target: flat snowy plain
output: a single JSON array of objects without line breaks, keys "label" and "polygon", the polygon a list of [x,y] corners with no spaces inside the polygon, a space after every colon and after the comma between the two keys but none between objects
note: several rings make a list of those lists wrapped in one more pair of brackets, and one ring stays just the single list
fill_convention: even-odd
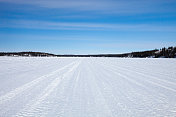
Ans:
[{"label": "flat snowy plain", "polygon": [[172,117],[176,117],[176,59],[160,59],[144,58],[146,59],[136,58],[59,58],[21,57],[0,57],[0,117],[38,117],[42,116],[51,117],[165,117],[163,116]]}]

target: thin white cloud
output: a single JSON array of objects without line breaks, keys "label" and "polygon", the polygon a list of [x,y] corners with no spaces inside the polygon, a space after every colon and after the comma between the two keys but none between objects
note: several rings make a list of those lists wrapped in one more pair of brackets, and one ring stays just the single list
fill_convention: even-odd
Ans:
[{"label": "thin white cloud", "polygon": [[31,5],[39,7],[48,8],[62,9],[66,10],[79,11],[91,11],[107,13],[143,13],[160,12],[173,11],[174,5],[171,4],[176,4],[176,1],[172,0],[166,1],[168,0],[154,0],[156,1],[150,0],[0,0],[0,2],[4,2],[6,3]]},{"label": "thin white cloud", "polygon": [[171,26],[147,24],[115,24],[97,23],[90,23],[68,22],[54,22],[44,21],[26,20],[11,20],[7,21],[7,20],[5,21],[1,21],[0,26],[2,28],[17,28],[34,29],[51,30],[94,30],[111,31],[151,31],[176,32],[176,26]]}]

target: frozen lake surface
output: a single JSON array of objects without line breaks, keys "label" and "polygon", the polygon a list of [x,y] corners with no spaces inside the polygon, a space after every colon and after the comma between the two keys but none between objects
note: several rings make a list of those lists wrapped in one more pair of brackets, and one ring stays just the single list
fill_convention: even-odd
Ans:
[{"label": "frozen lake surface", "polygon": [[44,117],[118,117],[159,117],[163,116],[172,117],[176,117],[176,59],[156,59],[148,58],[142,59],[138,58],[53,58],[47,57],[49,58],[17,57],[0,57],[0,117]]}]

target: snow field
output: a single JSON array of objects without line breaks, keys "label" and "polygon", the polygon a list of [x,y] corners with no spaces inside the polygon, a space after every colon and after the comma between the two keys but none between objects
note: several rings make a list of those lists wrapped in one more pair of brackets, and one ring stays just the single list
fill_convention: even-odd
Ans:
[{"label": "snow field", "polygon": [[5,117],[13,116],[14,117],[55,117],[139,117],[143,116],[150,117],[158,117],[165,116],[172,117],[176,116],[176,59],[157,59],[147,58],[143,59],[133,58],[54,58],[50,57],[46,58],[24,57],[0,57],[0,116]]}]

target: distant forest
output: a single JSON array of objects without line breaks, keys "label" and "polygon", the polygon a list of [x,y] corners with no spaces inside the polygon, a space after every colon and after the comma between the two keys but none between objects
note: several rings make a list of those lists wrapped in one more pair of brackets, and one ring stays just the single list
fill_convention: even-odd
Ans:
[{"label": "distant forest", "polygon": [[135,52],[120,54],[102,54],[86,55],[57,55],[49,53],[39,52],[0,52],[0,56],[16,56],[33,57],[120,57],[137,58],[176,58],[176,47],[169,47],[167,48],[163,47],[165,48],[151,50],[145,51]]}]

